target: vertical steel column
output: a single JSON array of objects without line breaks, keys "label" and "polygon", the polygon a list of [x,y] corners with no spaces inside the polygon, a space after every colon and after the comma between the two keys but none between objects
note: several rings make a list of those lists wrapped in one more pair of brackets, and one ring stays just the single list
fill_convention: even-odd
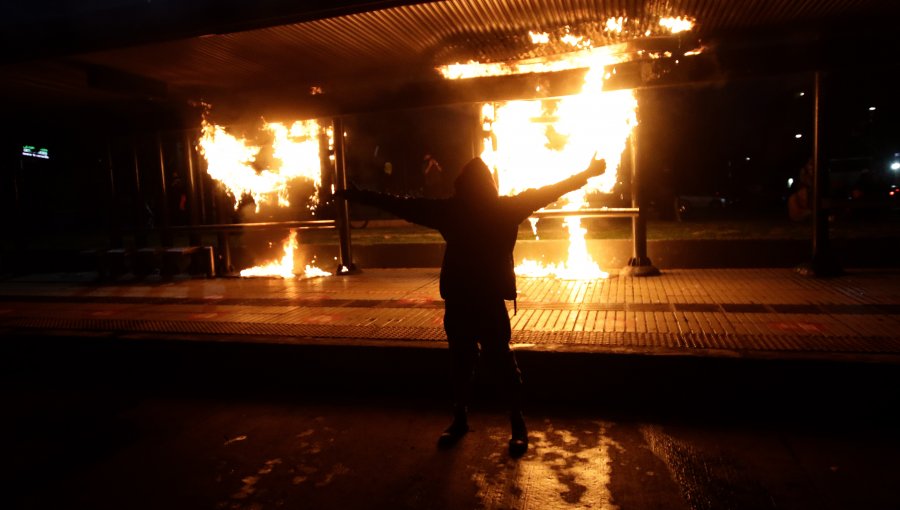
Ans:
[{"label": "vertical steel column", "polygon": [[821,72],[817,70],[814,74],[813,142],[813,154],[812,158],[813,168],[812,213],[812,259],[810,263],[799,267],[798,271],[803,274],[814,276],[838,276],[842,271],[834,259],[830,247],[828,228],[828,213],[824,194],[828,187],[828,179],[827,168],[823,163],[823,146],[821,142],[822,107],[823,85]]},{"label": "vertical steel column", "polygon": [[[349,204],[342,196],[336,199],[336,219],[339,236],[340,248],[340,259],[336,274],[346,274],[358,271],[352,259],[352,250],[350,230]],[[335,117],[333,121],[334,145],[334,157],[335,185],[337,190],[347,190],[347,182],[343,123],[341,118]]]},{"label": "vertical steel column", "polygon": [[637,133],[637,128],[632,133],[630,138],[631,164],[631,197],[632,207],[638,209],[637,215],[632,216],[632,230],[633,254],[627,265],[620,271],[620,276],[655,276],[660,274],[659,269],[654,266],[647,255],[646,222],[643,209],[643,193],[639,176]]},{"label": "vertical steel column", "polygon": [[[198,198],[197,188],[196,167],[194,164],[194,153],[191,132],[187,131],[184,137],[184,142],[185,164],[187,176],[187,188],[186,192],[188,199],[187,205],[189,216],[188,220],[190,227],[195,227],[199,224],[200,210],[202,203]],[[189,232],[189,243],[192,247],[201,245],[200,235],[192,228]]]},{"label": "vertical steel column", "polygon": [[[211,211],[215,207],[207,202],[208,188],[207,184],[205,159],[201,159],[199,151],[191,150],[192,160],[196,162],[194,166],[196,175],[197,204],[199,205],[199,224],[206,224],[211,223],[210,217]],[[194,139],[189,132],[188,136],[192,143]],[[209,199],[211,200],[215,193],[213,189]],[[192,149],[196,149],[197,145],[192,145]]]},{"label": "vertical steel column", "polygon": [[170,225],[169,203],[167,191],[167,181],[164,148],[161,133],[157,132],[156,139],[159,161],[160,183],[160,211],[161,231],[160,238],[162,246],[167,248],[173,246],[172,231],[169,229]]},{"label": "vertical steel column", "polygon": [[118,209],[118,205],[114,167],[112,155],[112,140],[107,138],[106,153],[106,162],[108,178],[108,185],[109,199],[108,208],[110,236],[110,246],[114,249],[119,249],[123,248],[123,242],[121,228],[121,221]]},{"label": "vertical steel column", "polygon": [[[217,261],[219,266],[215,269],[217,274],[231,275],[234,271],[232,264],[229,233],[225,230],[219,230],[217,233],[217,240],[219,256]],[[216,222],[220,224],[230,224],[232,220],[228,212],[232,211],[232,206],[229,200],[227,200],[227,192],[223,184],[217,184],[214,189],[212,198],[216,216]]]},{"label": "vertical steel column", "polygon": [[134,224],[134,236],[135,248],[146,248],[148,243],[147,238],[148,217],[146,201],[143,196],[141,183],[139,154],[138,151],[137,140],[133,138],[132,143],[134,174],[134,200],[133,204]]}]

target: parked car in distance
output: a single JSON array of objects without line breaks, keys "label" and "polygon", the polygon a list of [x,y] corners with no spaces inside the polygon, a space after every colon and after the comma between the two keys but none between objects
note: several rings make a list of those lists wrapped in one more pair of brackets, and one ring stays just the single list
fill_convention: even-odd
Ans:
[{"label": "parked car in distance", "polygon": [[718,192],[714,192],[707,194],[683,194],[675,196],[675,212],[676,218],[680,221],[714,214],[725,209],[731,203],[726,196]]}]

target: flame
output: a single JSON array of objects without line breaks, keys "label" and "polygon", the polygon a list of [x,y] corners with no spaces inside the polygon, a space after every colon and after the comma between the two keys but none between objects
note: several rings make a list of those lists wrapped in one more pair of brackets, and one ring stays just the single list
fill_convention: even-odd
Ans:
[{"label": "flame", "polygon": [[[308,207],[312,210],[317,204],[318,190],[321,185],[322,166],[320,137],[325,136],[328,141],[328,149],[333,148],[333,131],[331,127],[324,128],[315,120],[296,121],[289,126],[283,123],[263,123],[261,130],[271,139],[270,146],[263,147],[229,133],[224,127],[209,122],[204,117],[198,149],[207,162],[207,172],[214,179],[223,184],[234,200],[236,210],[239,206],[241,196],[249,195],[253,199],[258,213],[262,204],[273,203],[280,207],[289,207],[288,190],[289,184],[296,179],[303,179],[313,184],[314,189],[308,200]],[[298,246],[296,231],[292,232],[283,242],[284,256],[279,260],[240,271],[240,276],[279,276],[285,278],[294,278],[294,253]],[[304,272],[305,277],[328,276],[332,274],[316,267],[308,264]],[[268,161],[260,161],[263,148],[272,154]]]},{"label": "flame", "polygon": [[483,105],[482,112],[488,137],[481,157],[489,166],[497,169],[499,178],[498,187],[502,194],[518,193],[528,188],[548,185],[584,169],[593,154],[607,162],[607,169],[604,175],[591,179],[586,187],[567,196],[570,202],[580,203],[585,191],[609,191],[616,182],[616,174],[621,156],[633,127],[637,124],[636,114],[637,102],[632,91],[623,90],[603,92],[601,76],[593,70],[587,74],[581,94],[548,100],[518,101]]},{"label": "flame", "polygon": [[[446,66],[445,76],[456,78],[525,72],[529,69],[560,69],[588,68],[581,91],[575,95],[551,99],[483,104],[482,109],[482,123],[485,136],[484,149],[480,157],[496,172],[500,193],[506,195],[554,183],[585,168],[593,155],[606,160],[607,168],[604,175],[590,179],[586,186],[565,196],[563,210],[575,210],[586,206],[585,194],[592,191],[609,192],[615,184],[620,161],[628,140],[637,122],[637,100],[632,90],[603,91],[605,67],[620,62],[611,49],[588,47],[580,51],[533,62],[481,64],[476,62]],[[586,230],[578,217],[567,217],[564,222],[569,234],[568,260],[561,264],[544,265],[536,261],[526,259],[515,269],[518,275],[540,277],[553,276],[561,279],[586,280],[609,277],[588,254],[585,239]],[[606,30],[621,32],[628,19],[610,18],[606,24]],[[590,42],[567,32],[560,41],[578,46]],[[536,221],[531,219],[532,230],[536,233]],[[676,25],[663,25],[673,31]],[[532,39],[539,42],[532,31]]]},{"label": "flame", "polygon": [[[271,134],[272,161],[259,161],[263,147],[228,133],[225,128],[203,119],[201,136],[197,146],[207,162],[207,171],[212,178],[222,183],[233,197],[237,208],[243,195],[249,195],[255,201],[257,213],[262,203],[273,203],[283,207],[290,206],[288,195],[288,184],[295,179],[302,178],[312,182],[316,190],[321,186],[320,135],[325,134],[331,143],[333,136],[332,130],[322,128],[315,120],[297,121],[290,126],[280,123],[263,123],[262,130]],[[309,206],[311,210],[316,206],[317,193],[312,194]],[[267,163],[264,168],[257,169],[263,163]]]},{"label": "flame", "polygon": [[[616,63],[627,59],[621,53],[625,48],[619,45],[595,46],[592,40],[585,35],[576,33],[570,26],[564,26],[559,30],[552,32],[529,31],[527,40],[536,46],[548,45],[554,42],[577,49],[575,51],[533,59],[505,62],[491,62],[483,63],[472,60],[465,63],[456,63],[439,66],[435,69],[446,79],[462,79],[517,74],[557,72],[567,70],[586,68],[596,69],[600,63]],[[693,30],[696,20],[688,16],[676,16],[654,17],[650,28],[644,28],[640,20],[621,17],[611,17],[594,27],[597,31],[609,33],[618,40],[622,37],[631,37],[636,38],[675,34]],[[658,59],[661,55],[649,55]]]},{"label": "flame", "polygon": [[288,238],[283,244],[283,255],[281,259],[271,262],[267,264],[246,269],[240,271],[240,276],[244,277],[257,276],[279,276],[286,279],[294,277],[294,252],[299,246],[297,241],[296,232],[292,231]]},{"label": "flame", "polygon": [[328,276],[331,276],[332,273],[323,270],[313,265],[306,265],[305,267],[304,276],[308,278]]},{"label": "flame", "polygon": [[690,18],[678,16],[680,17],[665,17],[660,19],[659,25],[667,29],[674,34],[692,30],[694,25],[694,20]]},{"label": "flame", "polygon": [[[536,101],[514,101],[484,105],[482,110],[485,145],[481,157],[495,172],[501,194],[514,194],[527,188],[548,185],[583,169],[593,154],[607,162],[606,174],[590,180],[586,186],[567,195],[563,209],[576,210],[586,205],[585,194],[591,191],[609,191],[616,184],[618,167],[628,139],[637,123],[637,100],[631,90],[603,92],[603,81],[612,76],[603,69],[627,58],[617,46],[594,47],[590,39],[575,33],[567,26],[555,33],[529,31],[530,41],[536,45],[546,45],[553,41],[574,47],[577,51],[537,59],[509,62],[451,64],[436,68],[447,79],[462,79],[501,75],[559,71],[586,68],[585,82],[580,93],[572,96]],[[564,223],[569,233],[568,258],[564,264],[546,266],[527,259],[516,269],[517,274],[528,276],[554,276],[564,279],[591,279],[608,277],[591,258],[586,250],[585,231],[578,217],[567,217]],[[621,17],[609,17],[599,28],[615,37],[647,37],[664,34],[675,34],[692,30],[696,21],[688,16],[660,17],[648,28],[638,20]],[[671,58],[672,52],[650,53],[639,51],[637,57]],[[536,220],[531,218],[531,227],[537,238]],[[685,54],[700,54],[702,47]]]},{"label": "flame", "polygon": [[[262,265],[246,269],[240,271],[240,276],[245,277],[270,277],[275,276],[289,279],[295,277],[294,258],[295,252],[299,247],[296,231],[291,231],[291,233],[283,243],[283,256],[278,260]],[[303,275],[307,278],[325,276],[330,276],[331,273],[318,268],[313,265],[306,265]]]},{"label": "flame", "polygon": [[605,27],[606,31],[614,32],[620,34],[623,32],[625,22],[627,22],[627,18],[619,17],[612,17],[606,20]]},{"label": "flame", "polygon": [[549,43],[550,39],[550,35],[545,32],[537,32],[529,31],[529,35],[531,39],[534,44],[545,44]]},{"label": "flame", "polygon": [[[590,179],[588,185],[565,196],[564,210],[576,210],[586,205],[585,196],[590,190],[609,191],[616,183],[618,166],[629,136],[637,123],[636,114],[637,102],[632,91],[625,90],[602,92],[602,80],[591,70],[580,94],[551,100],[533,101],[512,101],[501,104],[485,104],[482,109],[487,136],[481,157],[498,175],[498,186],[502,194],[514,194],[526,189],[551,184],[584,169],[594,153],[608,163],[605,175]],[[522,276],[553,276],[566,280],[606,278],[608,274],[600,269],[587,252],[585,232],[578,217],[567,217],[564,223],[569,233],[568,258],[564,264],[544,266],[537,262],[526,259],[515,271]],[[536,222],[531,220],[534,231]]]}]

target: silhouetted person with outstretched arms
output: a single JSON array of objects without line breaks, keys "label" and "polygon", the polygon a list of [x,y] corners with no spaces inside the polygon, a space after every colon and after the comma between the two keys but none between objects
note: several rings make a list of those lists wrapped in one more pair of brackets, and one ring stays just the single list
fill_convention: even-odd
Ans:
[{"label": "silhouetted person with outstretched arms", "polygon": [[513,256],[519,225],[535,211],[555,201],[565,194],[584,186],[589,178],[605,173],[605,160],[592,160],[586,170],[552,185],[524,191],[514,196],[500,196],[489,169],[480,158],[474,158],[466,164],[455,181],[453,197],[445,199],[405,198],[351,188],[342,193],[346,199],[383,209],[409,221],[438,230],[447,243],[440,276],[440,294],[445,302],[444,324],[450,352],[454,407],[454,417],[450,426],[441,434],[438,443],[441,447],[451,446],[468,432],[467,408],[474,380],[474,368],[480,352],[499,369],[509,399],[511,428],[509,454],[517,458],[526,452],[528,445],[527,431],[522,412],[522,378],[514,354],[510,349],[511,327],[505,300],[516,300],[516,285]]}]

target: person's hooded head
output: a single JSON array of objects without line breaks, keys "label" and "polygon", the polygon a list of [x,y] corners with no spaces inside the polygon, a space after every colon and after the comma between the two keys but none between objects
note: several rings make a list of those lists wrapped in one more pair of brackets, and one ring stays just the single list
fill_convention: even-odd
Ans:
[{"label": "person's hooded head", "polygon": [[490,170],[481,158],[476,157],[469,161],[463,168],[461,172],[454,182],[454,196],[468,200],[486,200],[498,198],[498,190]]}]

